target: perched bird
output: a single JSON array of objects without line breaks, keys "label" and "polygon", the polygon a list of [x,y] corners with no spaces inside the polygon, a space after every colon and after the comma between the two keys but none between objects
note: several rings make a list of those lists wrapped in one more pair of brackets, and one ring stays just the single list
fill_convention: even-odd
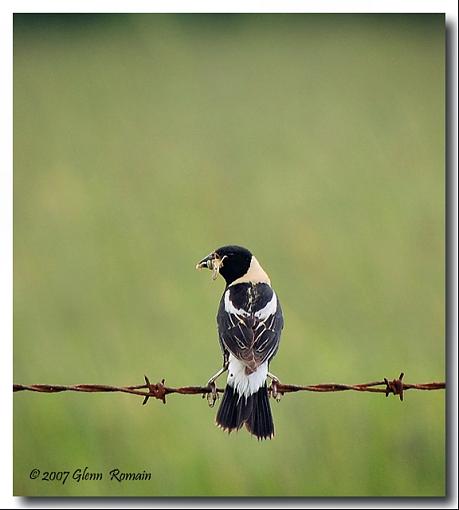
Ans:
[{"label": "perched bird", "polygon": [[223,354],[223,368],[212,377],[208,383],[215,390],[215,380],[228,369],[228,378],[222,401],[217,414],[216,422],[219,427],[229,432],[240,429],[244,424],[249,432],[259,439],[273,438],[274,426],[268,397],[267,378],[270,377],[274,383],[278,382],[277,378],[268,372],[269,363],[278,350],[283,323],[283,317],[281,307],[268,276],[252,253],[245,248],[238,246],[225,246],[217,249],[197,264],[196,269],[207,268],[212,270],[214,280],[219,274],[226,280],[226,286],[218,308],[217,320],[219,339]]}]

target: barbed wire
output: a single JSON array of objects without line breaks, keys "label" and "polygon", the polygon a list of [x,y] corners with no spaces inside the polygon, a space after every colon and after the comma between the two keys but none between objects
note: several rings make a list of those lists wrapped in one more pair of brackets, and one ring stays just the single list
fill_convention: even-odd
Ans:
[{"label": "barbed wire", "polygon": [[[219,393],[223,393],[224,389],[213,386],[187,386],[174,388],[166,386],[164,380],[155,384],[150,383],[149,378],[145,376],[145,384],[133,386],[115,386],[95,384],[60,385],[38,384],[27,385],[19,384],[13,384],[13,392],[26,391],[45,393],[56,393],[68,391],[93,393],[94,392],[120,392],[144,397],[143,404],[147,403],[150,398],[154,398],[166,403],[166,396],[171,394],[192,395],[200,394],[208,399],[210,406],[214,405]],[[435,382],[411,384],[403,382],[404,373],[401,373],[398,379],[389,380],[385,377],[383,380],[359,384],[342,384],[332,383],[305,385],[283,384],[274,380],[269,388],[270,395],[278,401],[283,394],[305,391],[326,393],[331,392],[354,391],[360,392],[383,393],[386,397],[391,394],[398,395],[402,402],[405,390],[436,390],[445,389],[445,382]]]}]

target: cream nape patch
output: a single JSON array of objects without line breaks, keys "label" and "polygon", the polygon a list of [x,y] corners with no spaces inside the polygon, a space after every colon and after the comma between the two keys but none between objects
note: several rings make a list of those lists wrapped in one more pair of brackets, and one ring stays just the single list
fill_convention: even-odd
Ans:
[{"label": "cream nape patch", "polygon": [[271,285],[270,279],[267,274],[261,266],[255,256],[252,256],[251,262],[248,270],[246,274],[237,279],[230,284],[230,286],[240,283],[246,283],[250,282],[255,283],[265,283]]}]

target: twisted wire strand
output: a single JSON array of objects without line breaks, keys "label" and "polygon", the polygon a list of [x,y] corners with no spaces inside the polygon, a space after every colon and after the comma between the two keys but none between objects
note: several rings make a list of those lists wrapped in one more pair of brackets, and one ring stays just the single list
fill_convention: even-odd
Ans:
[{"label": "twisted wire strand", "polygon": [[[94,384],[60,385],[40,384],[25,385],[21,384],[13,384],[13,392],[28,391],[46,393],[56,393],[69,391],[90,393],[99,392],[120,392],[144,397],[144,404],[151,398],[158,399],[166,403],[166,396],[170,394],[193,395],[199,394],[203,396],[213,395],[215,398],[219,393],[223,393],[225,389],[208,386],[193,386],[173,387],[165,386],[165,379],[155,384],[150,383],[149,379],[145,375],[145,384],[132,386],[117,386]],[[304,391],[325,393],[330,392],[354,391],[359,392],[384,393],[386,397],[390,394],[398,395],[402,401],[405,390],[423,390],[427,391],[445,389],[445,382],[433,382],[412,384],[403,382],[404,373],[401,373],[398,379],[389,380],[385,378],[379,381],[357,384],[346,384],[330,383],[307,385],[284,384],[274,381],[269,388],[270,395],[276,398],[284,394]]]}]

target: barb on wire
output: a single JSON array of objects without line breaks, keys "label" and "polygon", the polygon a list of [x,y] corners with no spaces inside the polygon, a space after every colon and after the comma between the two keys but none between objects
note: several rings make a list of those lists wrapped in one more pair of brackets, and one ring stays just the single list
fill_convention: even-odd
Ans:
[{"label": "barb on wire", "polygon": [[[164,380],[155,384],[150,383],[149,379],[145,375],[145,384],[136,386],[115,386],[91,384],[65,385],[57,385],[35,384],[31,385],[13,384],[13,392],[24,391],[29,391],[47,393],[54,393],[67,391],[84,392],[120,392],[137,395],[144,397],[143,404],[147,403],[150,397],[160,400],[165,404],[167,395],[171,394],[194,395],[199,394],[207,397],[211,406],[215,403],[218,393],[223,393],[223,389],[212,386],[188,386],[175,388],[166,386]],[[412,389],[419,390],[436,390],[445,389],[445,382],[434,382],[415,384],[411,384],[403,382],[404,373],[401,373],[398,379],[389,380],[385,378],[381,381],[350,385],[333,383],[317,384],[304,386],[300,385],[285,384],[275,381],[269,388],[270,395],[278,400],[283,394],[303,391],[318,392],[331,392],[350,391],[380,393],[384,393],[386,397],[390,394],[398,395],[403,402],[404,391]]]}]

